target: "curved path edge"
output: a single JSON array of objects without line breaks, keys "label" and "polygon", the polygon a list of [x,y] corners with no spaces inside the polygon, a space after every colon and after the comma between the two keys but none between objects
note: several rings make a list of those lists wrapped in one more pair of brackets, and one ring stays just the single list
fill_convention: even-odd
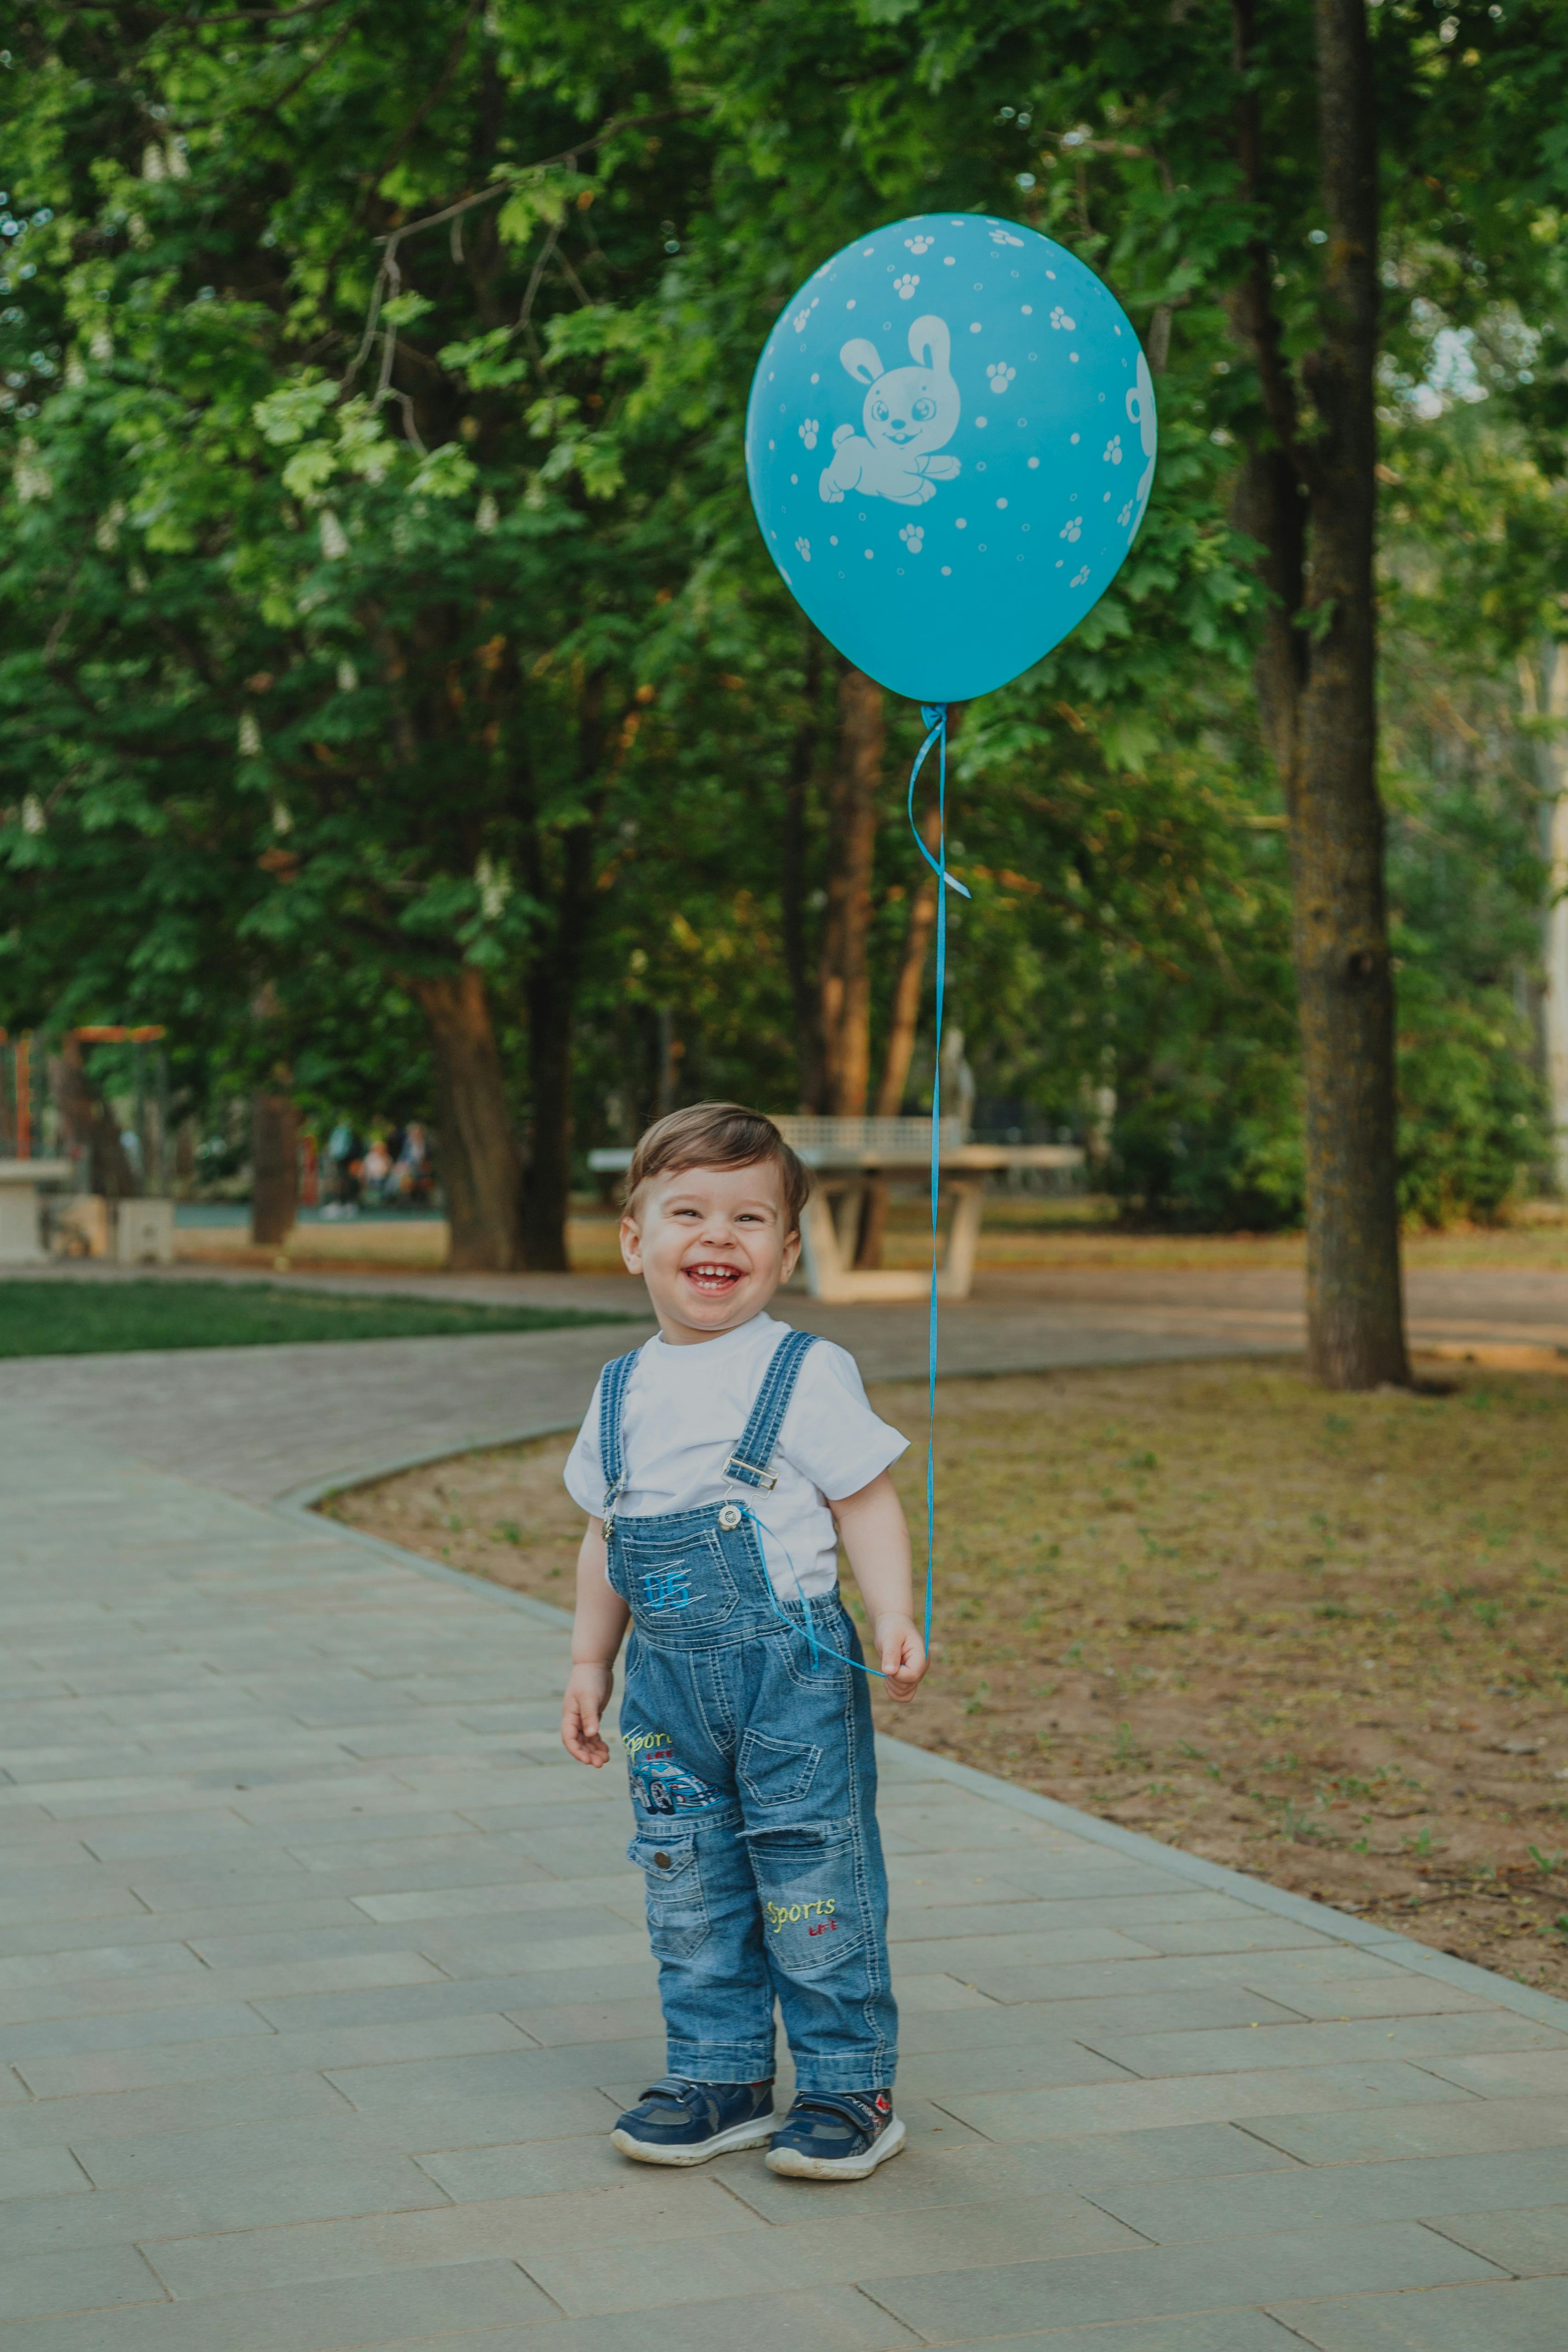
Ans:
[{"label": "curved path edge", "polygon": [[[1371,1922],[1107,1821],[914,1743],[878,1732],[877,1746],[908,1768],[918,1759],[928,1774],[1103,1846],[1353,1946],[1376,1949],[1377,1956],[1552,2027],[1568,2031],[1568,2000],[1531,1988]],[[501,1436],[486,1435],[465,1446],[426,1449],[354,1472],[313,1481],[276,1497],[270,1509],[295,1524],[320,1526],[320,1506],[336,1495],[466,1453],[576,1433],[580,1419],[533,1423]],[[334,1533],[427,1577],[484,1593],[542,1624],[570,1632],[572,1613],[486,1578],[437,1561],[335,1519]]]}]

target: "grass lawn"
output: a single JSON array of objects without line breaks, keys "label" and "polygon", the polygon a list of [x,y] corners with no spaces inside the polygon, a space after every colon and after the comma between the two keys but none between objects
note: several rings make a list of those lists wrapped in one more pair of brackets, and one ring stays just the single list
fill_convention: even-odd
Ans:
[{"label": "grass lawn", "polygon": [[102,1281],[32,1278],[0,1282],[0,1358],[31,1357],[524,1331],[624,1319],[610,1316],[528,1307],[493,1306],[432,1299],[312,1292],[278,1286],[194,1279]]},{"label": "grass lawn", "polygon": [[[1462,1370],[1448,1393],[1327,1398],[1290,1368],[1226,1364],[1158,1365],[944,1383],[941,1391],[936,1664],[920,1697],[903,1711],[877,1699],[878,1720],[902,1736],[1191,1850],[1365,1915],[1522,1979],[1568,1992],[1568,1379]],[[455,1458],[338,1497],[334,1514],[396,1542],[568,1605],[580,1519],[559,1483],[565,1440]],[[922,1393],[902,1383],[873,1391],[878,1411],[911,1434],[921,1429]],[[925,1450],[917,1442],[896,1472],[918,1528]]]}]

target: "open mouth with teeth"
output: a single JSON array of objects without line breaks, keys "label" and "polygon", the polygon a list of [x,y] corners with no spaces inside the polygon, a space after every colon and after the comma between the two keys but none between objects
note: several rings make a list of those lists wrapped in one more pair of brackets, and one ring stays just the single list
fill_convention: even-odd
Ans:
[{"label": "open mouth with teeth", "polygon": [[728,1296],[743,1278],[742,1268],[722,1262],[700,1261],[682,1268],[683,1277],[701,1295],[716,1297]]}]

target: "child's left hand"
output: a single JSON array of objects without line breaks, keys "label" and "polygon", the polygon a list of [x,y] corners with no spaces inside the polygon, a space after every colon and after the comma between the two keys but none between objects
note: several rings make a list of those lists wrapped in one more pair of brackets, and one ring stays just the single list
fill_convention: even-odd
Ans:
[{"label": "child's left hand", "polygon": [[927,1668],[925,1644],[912,1617],[898,1613],[887,1613],[876,1617],[873,1634],[887,1690],[895,1702],[907,1703],[913,1696]]}]

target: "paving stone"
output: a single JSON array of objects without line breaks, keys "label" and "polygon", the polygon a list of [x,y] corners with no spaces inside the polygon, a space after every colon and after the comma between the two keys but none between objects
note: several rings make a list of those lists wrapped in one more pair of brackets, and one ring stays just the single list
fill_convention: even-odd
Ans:
[{"label": "paving stone", "polygon": [[263,2175],[188,2179],[140,2188],[103,2189],[84,2196],[58,2194],[0,2203],[0,2261],[49,2250],[134,2242],[151,2247],[163,2238],[189,2239],[208,2232],[243,2232],[276,2224],[332,2221],[344,2216],[379,2216],[446,2204],[444,2193],[410,2158],[393,2153],[367,2158],[278,2168]]},{"label": "paving stone", "polygon": [[[908,2152],[864,2182],[835,2184],[832,2212],[874,2217],[885,2211],[926,2206],[984,2203],[1001,2199],[1075,2192],[1105,2205],[1103,2191],[1130,2182],[1195,2179],[1216,2202],[1229,2199],[1233,2175],[1294,2169],[1288,2160],[1235,2127],[1222,2124],[1009,2147],[973,2141],[942,2153],[932,2143]],[[717,2159],[714,2168],[729,2192],[772,2221],[788,2224],[801,2217],[800,2188],[743,2157]],[[483,2179],[479,2159],[507,2152],[474,2150],[458,2159],[422,2159],[455,2197],[472,2192],[458,2184],[465,2178]]]},{"label": "paving stone", "polygon": [[1414,2224],[1297,2233],[1193,2247],[1159,2247],[1070,2261],[996,2263],[904,2280],[879,2275],[875,2255],[862,2265],[861,2280],[890,2311],[930,2341],[967,2340],[1032,2328],[1082,2326],[1134,2318],[1166,2317],[1195,2310],[1280,2304],[1309,2293],[1329,2295],[1466,2283],[1485,2274],[1479,2259]]},{"label": "paving stone", "polygon": [[1456,2288],[1437,2293],[1373,2294],[1349,2302],[1327,2301],[1279,2305],[1275,2315],[1301,2341],[1324,2352],[1563,2352],[1563,2289],[1555,2280]]},{"label": "paving stone", "polygon": [[347,2110],[337,2116],[159,2132],[72,2143],[78,2159],[98,2188],[131,2187],[184,2179],[265,2179],[278,2168],[322,2166],[337,2160],[374,2159],[387,2152],[386,2136]]},{"label": "paving stone", "polygon": [[[525,2021],[529,2007],[558,2004],[565,1978],[574,1992],[590,2000],[643,1995],[656,1980],[653,1964],[645,1953],[638,1962],[617,1967],[545,1970],[530,1974],[413,1983],[343,1992],[256,1998],[253,2012],[268,2025],[288,2032],[497,2011]],[[0,2032],[0,2056],[4,2055],[6,2037]]]},{"label": "paving stone", "polygon": [[[1562,2275],[1568,2272],[1568,2204],[1524,2210],[1481,2210],[1435,2218],[1432,2225],[1450,2239],[1519,2276]],[[1532,2202],[1527,2194],[1511,2200],[1522,2206]]]},{"label": "paving stone", "polygon": [[338,2028],[309,2034],[268,2034],[207,2042],[25,2061],[17,2069],[28,2089],[41,2101],[75,2099],[94,2094],[136,2092],[168,2084],[194,2084],[428,2057],[469,2055],[490,2050],[513,2050],[532,2045],[521,2028],[498,2016],[481,2014],[398,2024]]},{"label": "paving stone", "polygon": [[39,2253],[0,2263],[0,2322],[24,2321],[58,2313],[77,2313],[165,2301],[163,2290],[147,2263],[132,2247],[107,2246],[75,2252],[68,2257]]},{"label": "paving stone", "polygon": [[[1007,2264],[1025,2254],[1065,2258],[1096,2249],[1135,2245],[1134,2235],[1081,2200],[1067,2197],[1000,2200],[988,2204],[890,2214],[870,2233],[860,2216],[816,2219],[817,2204],[801,2205],[806,2217],[791,2226],[719,2240],[666,2236],[658,2245],[623,2252],[608,2247],[582,2256],[556,2252],[528,2258],[528,2271],[570,2315],[654,2312],[663,2305],[748,2292],[758,2298],[796,2286],[862,2283],[910,2325],[894,2298],[883,2295],[873,2273],[906,2280],[923,2273],[948,2271],[957,2259]],[[1476,2266],[1476,2259],[1450,2247],[1447,2260]],[[1475,2275],[1474,2266],[1448,2275]]]},{"label": "paving stone", "polygon": [[1555,2096],[1480,2099],[1466,2095],[1448,2104],[1434,2105],[1429,2091],[1418,2094],[1421,2104],[1405,2104],[1397,2095],[1385,2103],[1369,2102],[1363,2113],[1338,2113],[1327,2110],[1262,2113],[1248,2117],[1247,2128],[1260,2139],[1305,2164],[1319,2166],[1452,2155],[1472,2155],[1568,2146],[1568,2104]]},{"label": "paving stone", "polygon": [[1455,2058],[1437,2057],[1431,2062],[1433,2070],[1460,2086],[1491,2098],[1515,2094],[1536,2095],[1568,2094],[1568,2053],[1555,2051],[1527,2053],[1500,2053]]},{"label": "paving stone", "polygon": [[1264,2313],[1233,2310],[1197,2314],[1184,2318],[1061,2329],[1054,2327],[1004,2337],[965,2338],[966,2352],[1300,2352],[1300,2340]]},{"label": "paving stone", "polygon": [[664,2042],[663,2032],[633,2040],[532,2050],[518,2050],[426,2060],[334,2068],[328,2078],[340,2098],[359,2112],[372,2115],[475,2099],[526,2101],[550,2091],[596,2084],[632,2074],[659,2076],[664,2067]]},{"label": "paving stone", "polygon": [[1170,2080],[1149,2080],[1014,2094],[949,2095],[942,2104],[985,2136],[998,2140],[1044,2139],[1099,2131],[1139,2130],[1185,2123],[1226,2121],[1255,2116],[1364,2107],[1374,2109],[1420,2102],[1466,2101],[1468,2095],[1408,2064],[1392,2061],[1382,2063],[1211,2074]]},{"label": "paving stone", "polygon": [[1434,2059],[1500,2049],[1528,2051],[1568,2048],[1568,2038],[1524,2018],[1490,2009],[1480,2013],[1348,2023],[1285,2024],[1233,2032],[1096,2037],[1096,2047],[1133,2073],[1145,2076],[1252,2070],[1264,2066],[1307,2066],[1396,2058]]},{"label": "paving stone", "polygon": [[349,2103],[319,2072],[300,2070],[256,2078],[173,2085],[110,2095],[42,2101],[0,2112],[0,2153],[90,2142],[106,2137],[138,2136],[224,2125],[318,2116],[342,2118],[351,2113]]},{"label": "paving stone", "polygon": [[767,2235],[765,2224],[709,2178],[694,2178],[622,2165],[619,2181],[581,2193],[556,2193],[442,2207],[397,2216],[246,2231],[164,2242],[146,2247],[147,2259],[170,2293],[178,2299],[241,2294],[319,2280],[367,2276],[410,2268],[502,2257],[532,2267],[532,2258],[573,2250],[606,2250],[616,2259],[675,2240],[721,2241]]},{"label": "paving stone", "polygon": [[70,2194],[88,2190],[91,2185],[66,2146],[0,2148],[0,2200],[7,2200]]},{"label": "paving stone", "polygon": [[[1568,2202],[1568,2149],[1310,2168],[1261,2173],[1228,2182],[1221,2198],[1205,2181],[1118,2187],[1093,2191],[1103,2207],[1155,2242],[1412,2220],[1433,2220],[1462,2209],[1470,2219],[1484,2215],[1508,2217],[1511,2210]],[[1468,2246],[1475,2242],[1445,2219],[1437,2224]],[[1560,2219],[1562,2264],[1568,2268],[1568,2234]],[[1504,2268],[1517,2267],[1500,2255],[1490,2255]]]},{"label": "paving stone", "polygon": [[[749,2296],[685,2305],[660,2311],[660,2326],[682,2352],[732,2352],[740,2345],[748,2352],[904,2352],[920,2340],[872,2300],[851,2287],[776,2294],[759,2302]],[[381,2352],[629,2352],[627,2326],[622,2315],[609,2318],[559,2321],[525,2336],[515,2330],[406,2339],[377,2346]],[[1254,2352],[1252,2346],[1240,2346],[1235,2352]]]},{"label": "paving stone", "polygon": [[[195,2003],[184,2008],[129,2011],[108,2015],[59,2016],[47,2021],[0,2027],[0,2063],[25,2063],[28,2058],[57,2053],[106,2051],[148,2044],[213,2040],[228,2036],[268,2033],[272,2029],[256,2011],[241,2002]],[[13,2095],[0,2075],[0,2104]]]},{"label": "paving stone", "polygon": [[338,2347],[383,2346],[396,2331],[427,2338],[438,2327],[451,2334],[490,2326],[517,2326],[554,2316],[546,2296],[518,2267],[503,2260],[439,2265],[371,2278],[334,2281],[235,2297],[222,2296],[18,2326],[7,2352],[338,2352]]}]

